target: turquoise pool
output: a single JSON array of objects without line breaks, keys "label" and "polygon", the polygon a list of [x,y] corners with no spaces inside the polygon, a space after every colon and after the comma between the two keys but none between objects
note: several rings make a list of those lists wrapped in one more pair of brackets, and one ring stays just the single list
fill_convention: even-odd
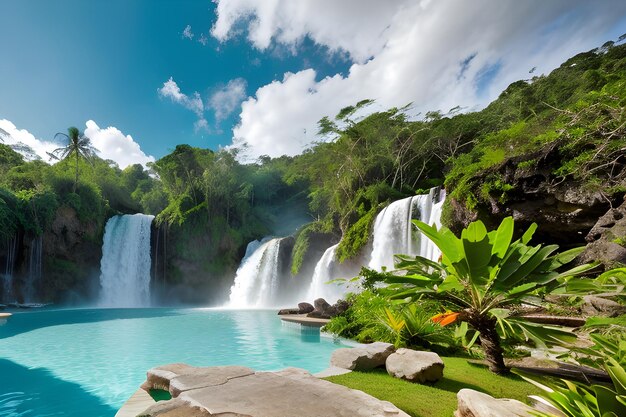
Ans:
[{"label": "turquoise pool", "polygon": [[287,367],[298,367],[317,372],[327,368],[332,350],[345,345],[315,331],[301,331],[296,325],[283,325],[274,311],[241,311],[190,309],[84,309],[17,313],[0,326],[0,417],[50,416],[113,417],[116,411],[144,380],[146,369],[165,363],[184,362],[198,366],[239,364],[259,370],[275,370]]}]

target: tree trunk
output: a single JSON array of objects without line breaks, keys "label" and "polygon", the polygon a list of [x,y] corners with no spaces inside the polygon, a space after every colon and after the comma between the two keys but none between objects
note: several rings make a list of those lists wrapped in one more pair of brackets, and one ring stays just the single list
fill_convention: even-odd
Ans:
[{"label": "tree trunk", "polygon": [[500,339],[496,329],[496,320],[489,317],[481,317],[471,323],[474,328],[480,332],[480,343],[490,370],[491,371],[497,374],[507,374],[511,371],[504,365],[503,350],[500,344]]},{"label": "tree trunk", "polygon": [[79,158],[78,153],[75,153],[76,164],[75,167],[75,180],[73,189],[73,193],[75,193],[77,188],[78,176],[78,171],[79,167],[78,166],[79,162]]}]

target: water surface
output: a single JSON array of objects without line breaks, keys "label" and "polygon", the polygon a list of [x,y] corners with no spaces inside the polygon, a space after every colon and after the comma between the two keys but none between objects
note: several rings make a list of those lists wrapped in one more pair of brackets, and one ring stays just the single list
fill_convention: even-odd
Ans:
[{"label": "water surface", "polygon": [[253,310],[241,311],[191,309],[83,309],[17,313],[0,327],[0,417],[35,416],[69,416],[112,417],[116,411],[144,380],[146,369],[166,363],[184,362],[197,366],[230,365],[243,365],[258,370],[274,370],[296,366],[316,373],[328,367],[330,355],[333,350],[344,345],[316,331],[302,331],[294,325],[284,325],[273,311]]}]

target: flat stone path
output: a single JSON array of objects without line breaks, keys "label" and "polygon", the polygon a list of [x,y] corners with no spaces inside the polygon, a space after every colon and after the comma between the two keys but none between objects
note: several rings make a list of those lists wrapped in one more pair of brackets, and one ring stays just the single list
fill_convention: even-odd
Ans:
[{"label": "flat stone path", "polygon": [[138,389],[126,402],[115,415],[115,417],[135,417],[141,413],[145,410],[157,403],[147,392],[142,389]]}]

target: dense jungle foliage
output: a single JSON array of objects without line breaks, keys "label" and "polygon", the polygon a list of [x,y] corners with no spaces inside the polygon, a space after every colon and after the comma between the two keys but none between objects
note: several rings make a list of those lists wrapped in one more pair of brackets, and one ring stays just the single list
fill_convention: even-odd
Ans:
[{"label": "dense jungle foliage", "polygon": [[[494,102],[481,111],[465,113],[461,107],[412,116],[410,106],[365,115],[372,100],[364,100],[320,121],[320,141],[296,157],[262,157],[253,163],[240,163],[237,150],[207,150],[179,144],[171,153],[146,167],[134,164],[122,170],[113,162],[95,158],[79,160],[78,186],[73,190],[76,161],[67,159],[52,165],[32,157],[24,158],[28,151],[0,143],[0,246],[18,231],[36,236],[42,234],[52,222],[59,207],[72,207],[81,222],[96,224],[100,236],[107,218],[114,214],[140,212],[157,215],[157,224],[167,228],[173,241],[170,256],[178,256],[192,263],[200,263],[208,276],[234,270],[248,242],[270,234],[291,233],[298,227],[290,270],[297,275],[306,257],[311,236],[321,232],[340,244],[337,254],[341,261],[357,256],[367,241],[376,213],[387,203],[437,185],[445,185],[451,198],[471,211],[479,205],[506,201],[513,186],[498,169],[511,160],[521,169],[548,169],[551,182],[573,181],[599,190],[613,202],[626,192],[624,133],[626,129],[626,45],[608,42],[600,48],[574,56],[551,73],[512,83]],[[203,247],[178,236],[204,234]],[[181,281],[183,271],[172,270],[168,279]],[[287,228],[285,213],[292,213],[293,220]]]}]

